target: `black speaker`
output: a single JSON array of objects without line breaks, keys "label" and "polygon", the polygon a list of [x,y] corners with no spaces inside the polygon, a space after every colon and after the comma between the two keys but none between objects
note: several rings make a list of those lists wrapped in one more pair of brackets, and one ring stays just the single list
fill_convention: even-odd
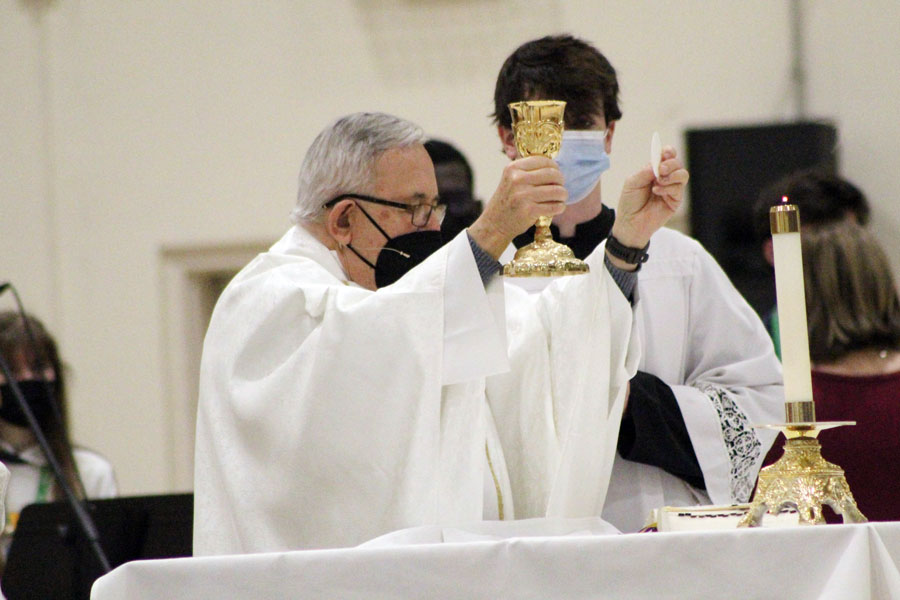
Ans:
[{"label": "black speaker", "polygon": [[838,159],[836,150],[837,130],[833,124],[825,122],[797,122],[792,123],[723,128],[691,129],[686,132],[687,164],[690,174],[689,188],[691,233],[717,260],[737,288],[760,315],[766,315],[775,304],[774,273],[761,254],[761,242],[755,234],[752,209],[762,189],[786,175],[802,169],[816,167],[833,173],[837,171]]},{"label": "black speaker", "polygon": [[[78,527],[71,508],[65,501],[42,504],[32,504],[23,509],[14,534],[2,580],[2,592],[8,600],[52,600],[57,599],[88,600],[93,582],[103,573],[98,561]],[[87,501],[86,506],[97,527],[100,544],[113,567],[137,559],[184,557],[192,555],[193,494],[184,494],[119,498]]]}]

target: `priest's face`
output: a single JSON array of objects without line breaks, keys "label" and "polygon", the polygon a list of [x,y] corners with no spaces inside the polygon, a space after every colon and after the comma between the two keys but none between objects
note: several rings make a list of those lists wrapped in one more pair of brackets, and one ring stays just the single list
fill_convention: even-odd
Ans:
[{"label": "priest's face", "polygon": [[[431,159],[422,145],[389,150],[378,158],[375,164],[375,183],[370,195],[380,199],[412,206],[424,203],[436,205],[438,201],[438,190]],[[349,212],[351,240],[354,249],[373,264],[377,262],[379,252],[388,240],[361,211],[367,213],[390,238],[421,230],[440,231],[440,222],[436,210],[422,226],[414,225],[411,212],[398,207],[388,206],[357,199],[357,209]],[[345,252],[341,253],[344,266],[350,279],[360,285],[372,290],[376,289],[374,270],[350,252]]]}]

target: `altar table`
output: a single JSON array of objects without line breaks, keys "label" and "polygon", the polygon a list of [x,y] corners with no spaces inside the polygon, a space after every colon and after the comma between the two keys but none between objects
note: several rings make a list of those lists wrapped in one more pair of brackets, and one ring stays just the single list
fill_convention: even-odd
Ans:
[{"label": "altar table", "polygon": [[752,599],[793,598],[900,598],[900,522],[847,525],[802,526],[783,529],[747,529],[718,531],[591,535],[536,536],[435,543],[421,543],[248,555],[138,561],[124,564],[95,582],[91,600],[223,599],[252,600],[291,598],[365,599],[632,598]]}]

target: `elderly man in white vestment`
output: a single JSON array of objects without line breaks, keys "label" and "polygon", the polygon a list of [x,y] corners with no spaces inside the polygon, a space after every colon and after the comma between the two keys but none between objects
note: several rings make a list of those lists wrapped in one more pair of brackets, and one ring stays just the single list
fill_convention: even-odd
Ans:
[{"label": "elderly man in white vestment", "polygon": [[[437,251],[442,206],[421,129],[404,120],[380,113],[358,113],[337,120],[316,137],[303,162],[293,226],[272,248],[249,263],[225,289],[214,311],[203,349],[196,445],[194,550],[197,555],[240,553],[352,546],[394,530],[421,525],[459,525],[490,518],[599,515],[602,509],[628,384],[639,358],[631,334],[634,267],[599,248],[588,259],[590,275],[562,278],[535,296],[507,286],[496,274],[502,250],[540,216],[561,213],[567,194],[554,161],[538,155],[510,162],[486,210],[473,225]],[[614,231],[621,242],[640,248],[681,203],[686,171],[657,179],[648,165],[625,182]]]}]

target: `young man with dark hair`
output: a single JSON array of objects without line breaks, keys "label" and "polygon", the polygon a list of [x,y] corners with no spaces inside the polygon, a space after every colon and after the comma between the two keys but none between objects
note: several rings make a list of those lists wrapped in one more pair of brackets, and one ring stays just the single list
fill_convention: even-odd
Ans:
[{"label": "young man with dark hair", "polygon": [[[640,272],[635,312],[643,353],[637,376],[631,380],[627,409],[622,421],[612,478],[602,516],[624,532],[641,529],[651,510],[657,507],[748,502],[763,458],[775,434],[754,429],[753,424],[779,422],[784,418],[780,367],[761,321],[712,258],[696,241],[665,227],[654,234],[648,247],[630,248],[632,254],[655,256]],[[622,117],[616,71],[605,57],[589,43],[567,35],[546,37],[523,44],[506,60],[496,81],[494,118],[504,150],[511,160],[517,157],[507,104],[514,101],[549,99],[566,101],[564,142],[557,158],[569,196],[567,210],[553,218],[553,239],[569,245],[580,259],[610,236],[616,213],[601,202],[600,175],[607,170],[617,121]],[[659,178],[670,176],[681,165],[672,147],[664,148]],[[533,229],[516,238],[517,247],[533,240]]]}]

